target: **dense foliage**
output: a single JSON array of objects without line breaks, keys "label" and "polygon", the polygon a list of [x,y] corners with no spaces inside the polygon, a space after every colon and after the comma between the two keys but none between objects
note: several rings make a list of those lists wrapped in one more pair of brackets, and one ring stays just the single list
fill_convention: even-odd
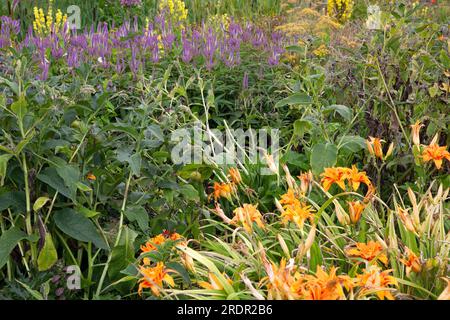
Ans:
[{"label": "dense foliage", "polygon": [[[0,298],[9,299],[397,299],[450,299],[449,145],[450,55],[449,7],[443,1],[309,1],[239,1],[113,0],[80,3],[83,24],[79,30],[70,29],[69,2],[8,0],[0,5],[0,142]],[[247,156],[229,165],[219,161],[222,154],[205,157],[201,163],[181,164],[173,159],[179,143],[172,136],[196,130],[211,137],[212,132],[231,134],[240,130],[279,129],[279,147],[263,151],[255,162]],[[203,143],[194,150],[209,153]],[[247,150],[245,142],[236,150]]]}]

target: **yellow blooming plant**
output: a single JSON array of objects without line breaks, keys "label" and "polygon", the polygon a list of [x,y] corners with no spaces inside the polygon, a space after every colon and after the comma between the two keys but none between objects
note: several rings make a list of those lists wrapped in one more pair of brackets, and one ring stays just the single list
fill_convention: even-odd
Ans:
[{"label": "yellow blooming plant", "polygon": [[168,16],[173,23],[183,23],[187,20],[188,16],[188,10],[183,0],[161,0],[159,3],[159,9],[161,12],[165,12],[170,15]]},{"label": "yellow blooming plant", "polygon": [[337,19],[341,23],[345,22],[351,17],[354,5],[354,0],[328,0],[327,9],[328,15]]},{"label": "yellow blooming plant", "polygon": [[46,15],[42,8],[34,7],[33,10],[34,15],[33,28],[35,32],[39,35],[44,36],[53,33],[58,33],[62,29],[64,25],[67,21],[67,15],[62,13],[62,12],[59,8],[54,16],[53,7],[53,0],[49,0],[49,3]]}]

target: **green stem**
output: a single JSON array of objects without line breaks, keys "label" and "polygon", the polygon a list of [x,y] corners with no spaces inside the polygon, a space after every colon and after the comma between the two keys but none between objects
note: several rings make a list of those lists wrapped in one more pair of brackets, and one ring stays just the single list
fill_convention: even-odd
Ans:
[{"label": "green stem", "polygon": [[124,212],[126,208],[126,206],[128,195],[129,188],[131,181],[132,176],[132,172],[130,171],[126,184],[124,194],[124,196],[121,208],[119,225],[118,230],[117,236],[113,247],[110,251],[109,255],[101,276],[98,287],[97,288],[95,296],[97,298],[99,297],[102,291],[103,284],[112,258],[112,254],[115,247],[117,247],[120,241],[122,230],[124,218]]}]

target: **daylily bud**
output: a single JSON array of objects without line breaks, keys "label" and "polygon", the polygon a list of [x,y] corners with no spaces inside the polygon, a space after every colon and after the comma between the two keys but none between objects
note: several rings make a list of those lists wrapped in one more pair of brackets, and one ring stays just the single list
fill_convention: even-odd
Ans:
[{"label": "daylily bud", "polygon": [[394,144],[392,141],[389,146],[385,156],[384,159],[385,160],[389,158],[392,154],[394,149]]},{"label": "daylily bud", "polygon": [[350,219],[353,224],[356,224],[360,219],[362,213],[365,208],[365,205],[359,201],[351,201],[353,202],[348,202],[349,208]]},{"label": "daylily bud", "polygon": [[413,125],[411,125],[412,131],[412,139],[414,144],[418,146],[420,145],[420,131],[423,126],[425,126],[418,121]]}]

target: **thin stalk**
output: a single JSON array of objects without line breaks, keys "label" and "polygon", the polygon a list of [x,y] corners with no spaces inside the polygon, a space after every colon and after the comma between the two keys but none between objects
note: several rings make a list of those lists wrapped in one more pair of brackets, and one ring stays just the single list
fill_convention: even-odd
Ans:
[{"label": "thin stalk", "polygon": [[117,236],[113,247],[110,251],[109,255],[101,276],[98,287],[97,288],[95,296],[97,298],[99,297],[102,291],[103,284],[112,258],[112,253],[115,247],[117,247],[119,243],[121,236],[124,218],[124,212],[126,208],[126,205],[128,197],[129,188],[131,181],[132,176],[132,172],[130,171],[126,184],[124,194],[124,196],[121,208],[119,225],[118,230]]}]

